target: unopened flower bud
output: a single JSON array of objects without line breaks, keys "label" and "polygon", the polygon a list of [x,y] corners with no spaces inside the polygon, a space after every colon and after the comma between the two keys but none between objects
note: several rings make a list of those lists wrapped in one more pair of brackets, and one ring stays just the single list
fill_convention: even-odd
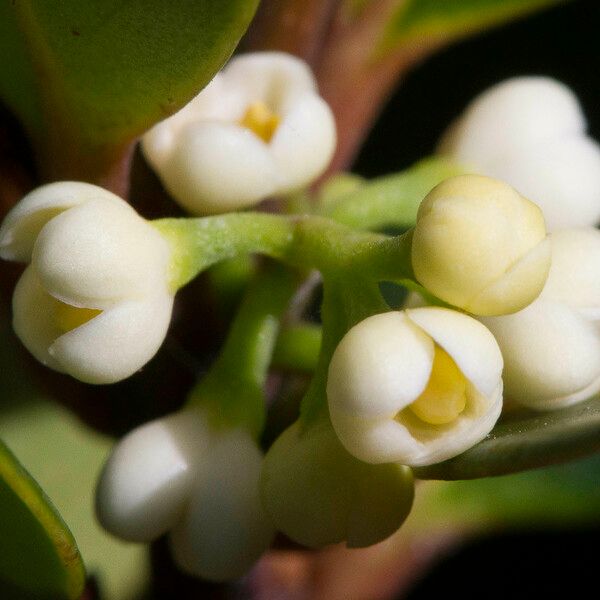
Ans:
[{"label": "unopened flower bud", "polygon": [[600,145],[586,134],[587,123],[578,100],[567,86],[548,77],[517,77],[502,82],[485,91],[471,102],[463,114],[444,136],[440,150],[475,172],[505,180],[541,207],[548,230],[553,231],[562,228],[595,225],[600,221]]},{"label": "unopened flower bud", "polygon": [[164,340],[171,317],[173,291],[169,289],[170,246],[157,230],[135,212],[125,201],[103,189],[86,183],[60,182],[43,186],[24,197],[7,215],[0,230],[0,256],[5,259],[31,262],[18,282],[13,298],[14,330],[30,352],[43,364],[89,383],[111,383],[130,376],[152,358]]},{"label": "unopened flower bud", "polygon": [[261,480],[262,503],[278,529],[297,543],[313,548],[344,541],[350,547],[362,547],[374,544],[392,535],[403,523],[410,511],[413,499],[413,481],[410,469],[397,464],[369,465],[353,457],[345,450],[328,422],[324,422],[305,430],[297,422],[281,434],[266,455]]},{"label": "unopened flower bud", "polygon": [[330,364],[327,387],[330,415],[334,428],[342,443],[351,454],[368,463],[383,463],[396,462],[411,466],[421,466],[436,463],[460,454],[483,439],[493,427],[500,414],[502,406],[502,356],[493,335],[479,322],[468,316],[448,309],[436,308],[417,308],[399,312],[383,313],[367,318],[352,328],[344,337],[336,349]]},{"label": "unopened flower bud", "polygon": [[0,229],[0,256],[5,259],[31,262],[16,286],[13,298],[13,320],[15,331],[28,350],[43,364],[89,383],[111,383],[130,376],[152,358],[164,339],[170,321],[173,302],[173,291],[169,289],[170,246],[157,230],[135,212],[126,202],[104,189],[85,183],[61,182],[43,186],[27,195],[9,212]]},{"label": "unopened flower bud", "polygon": [[103,526],[114,535],[129,541],[149,542],[168,532],[172,552],[176,562],[186,572],[214,581],[233,579],[243,575],[270,545],[275,531],[260,502],[258,483],[263,460],[262,453],[247,431],[237,428],[215,428],[207,414],[199,409],[187,409],[137,428],[118,443],[104,468],[97,489],[96,504],[98,517]]},{"label": "unopened flower bud", "polygon": [[430,291],[444,301],[477,315],[496,315],[514,312],[530,304],[542,291],[550,266],[550,246],[547,240],[543,217],[539,208],[503,182],[482,176],[466,175],[447,179],[432,190],[420,205],[412,244],[412,264],[417,280]]}]

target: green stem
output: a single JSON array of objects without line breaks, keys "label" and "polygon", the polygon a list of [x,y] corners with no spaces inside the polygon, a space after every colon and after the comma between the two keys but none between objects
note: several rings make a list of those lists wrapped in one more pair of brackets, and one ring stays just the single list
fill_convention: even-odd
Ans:
[{"label": "green stem", "polygon": [[325,198],[321,213],[347,226],[365,230],[377,230],[386,227],[409,228],[414,226],[419,205],[428,192],[444,179],[464,173],[464,168],[446,158],[440,157],[432,157],[421,161],[402,172],[377,178],[361,185],[356,183],[349,193],[336,196],[333,200]]},{"label": "green stem", "polygon": [[278,335],[281,316],[285,310],[297,286],[297,277],[281,266],[269,265],[251,285],[239,309],[220,354],[208,373],[200,380],[189,396],[188,405],[208,408],[216,426],[246,426],[257,438],[262,431],[265,419],[265,402],[263,390],[276,340]]},{"label": "green stem", "polygon": [[317,365],[311,384],[301,404],[300,419],[304,427],[308,427],[321,419],[328,419],[326,388],[329,365],[333,354],[340,341],[350,328],[364,319],[374,314],[389,311],[389,308],[382,298],[378,285],[373,281],[356,277],[356,274],[347,273],[337,279],[325,278],[323,285],[323,300],[321,312],[323,327],[323,337]]},{"label": "green stem", "polygon": [[409,279],[413,277],[410,257],[411,233],[395,237],[365,232],[359,232],[326,218],[314,216],[293,217],[260,213],[233,213],[220,216],[195,219],[163,219],[152,223],[171,242],[174,254],[172,265],[172,288],[176,290],[186,284],[198,274],[212,265],[223,260],[250,253],[261,253],[295,267],[320,270],[324,274],[351,270],[364,273],[372,280],[390,280]]},{"label": "green stem", "polygon": [[285,327],[280,331],[273,354],[272,366],[279,369],[306,372],[313,372],[317,365],[322,339],[322,329],[320,325],[304,323]]}]

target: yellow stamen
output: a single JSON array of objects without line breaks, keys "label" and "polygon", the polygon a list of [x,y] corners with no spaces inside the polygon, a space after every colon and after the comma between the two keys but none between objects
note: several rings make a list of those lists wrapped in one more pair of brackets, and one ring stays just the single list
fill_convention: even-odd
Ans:
[{"label": "yellow stamen", "polygon": [[250,104],[245,113],[239,122],[243,126],[251,130],[265,142],[269,142],[274,134],[281,120],[280,116],[275,113],[263,102],[259,101]]},{"label": "yellow stamen", "polygon": [[464,409],[466,404],[466,379],[451,357],[440,347],[436,343],[434,351],[434,358],[430,378],[425,389],[421,394],[409,407],[418,418],[427,423],[435,425],[447,424],[455,420]]},{"label": "yellow stamen", "polygon": [[89,321],[101,313],[101,310],[84,308],[79,308],[62,302],[57,300],[55,310],[55,317],[58,327],[65,333],[77,328]]}]

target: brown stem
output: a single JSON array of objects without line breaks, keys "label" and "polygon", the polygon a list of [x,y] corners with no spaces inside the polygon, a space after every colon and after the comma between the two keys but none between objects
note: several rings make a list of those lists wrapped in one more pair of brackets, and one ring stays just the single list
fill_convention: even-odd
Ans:
[{"label": "brown stem", "polygon": [[306,60],[309,64],[314,65],[318,59],[330,22],[339,6],[341,0],[304,0],[300,2],[296,0],[263,0],[245,39],[244,46],[249,49],[274,50],[288,52]]},{"label": "brown stem", "polygon": [[36,158],[40,168],[41,179],[45,182],[63,180],[74,180],[83,181],[101,186],[124,198],[128,197],[130,181],[130,173],[135,141],[118,145],[94,146],[82,146],[77,139],[63,139],[58,135],[52,135],[35,146],[40,150]]},{"label": "brown stem", "polygon": [[329,173],[345,169],[351,165],[365,138],[379,114],[384,104],[402,76],[418,62],[435,49],[429,42],[412,47],[405,46],[385,55],[376,55],[375,48],[391,15],[405,0],[381,0],[369,4],[358,16],[354,16],[346,9],[340,8],[333,22],[316,71],[319,87],[323,96],[331,106],[336,118],[339,139],[337,150],[329,169]]}]

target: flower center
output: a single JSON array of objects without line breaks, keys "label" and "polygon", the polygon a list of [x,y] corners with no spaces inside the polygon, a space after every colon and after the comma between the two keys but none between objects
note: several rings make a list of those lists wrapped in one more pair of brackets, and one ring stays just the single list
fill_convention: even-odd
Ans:
[{"label": "flower center", "polygon": [[269,142],[274,134],[281,120],[280,116],[273,112],[263,101],[256,101],[249,105],[239,123],[252,131],[265,142]]},{"label": "flower center", "polygon": [[430,378],[425,389],[420,395],[409,407],[418,418],[427,423],[435,425],[441,425],[453,422],[464,409],[466,404],[466,391],[467,383],[464,376],[451,357],[440,347],[436,344],[434,350],[434,358]]},{"label": "flower center", "polygon": [[59,328],[65,333],[77,328],[94,318],[102,312],[101,310],[84,308],[79,308],[56,300],[55,313],[56,322]]}]

